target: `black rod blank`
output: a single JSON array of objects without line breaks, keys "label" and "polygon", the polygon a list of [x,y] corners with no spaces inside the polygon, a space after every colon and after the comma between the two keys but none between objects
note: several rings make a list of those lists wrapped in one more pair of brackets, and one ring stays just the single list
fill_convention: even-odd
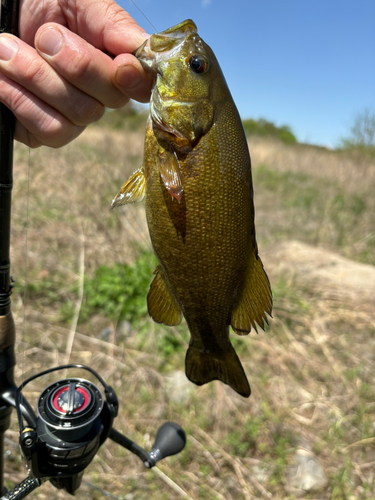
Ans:
[{"label": "black rod blank", "polygon": [[[4,316],[9,313],[10,309],[11,282],[10,273],[10,232],[11,210],[11,193],[13,185],[13,145],[15,118],[12,112],[4,105],[0,102],[0,316]],[[18,0],[1,0],[0,33],[10,33],[16,35],[18,34]]]}]

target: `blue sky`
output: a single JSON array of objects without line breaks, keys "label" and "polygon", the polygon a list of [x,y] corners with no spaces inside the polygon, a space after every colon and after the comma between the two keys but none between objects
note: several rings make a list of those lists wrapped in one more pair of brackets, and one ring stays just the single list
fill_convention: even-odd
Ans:
[{"label": "blue sky", "polygon": [[[138,6],[160,32],[187,18],[194,19],[201,37],[214,49],[242,118],[265,118],[278,125],[289,124],[299,141],[335,147],[341,136],[346,134],[356,113],[365,107],[375,108],[375,0],[166,0],[135,0]],[[153,29],[129,0],[118,0],[119,4],[128,11],[147,32],[152,33]]]}]

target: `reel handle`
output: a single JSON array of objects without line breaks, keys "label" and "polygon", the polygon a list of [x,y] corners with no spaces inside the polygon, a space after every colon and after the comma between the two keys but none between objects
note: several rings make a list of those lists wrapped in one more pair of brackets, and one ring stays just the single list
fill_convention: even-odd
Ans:
[{"label": "reel handle", "polygon": [[186,441],[186,435],[183,429],[177,424],[173,422],[166,422],[158,429],[155,442],[149,455],[150,459],[148,461],[151,467],[152,467],[160,460],[168,456],[174,455],[180,452],[185,447]]},{"label": "reel handle", "polygon": [[186,436],[184,430],[177,424],[173,422],[166,422],[158,429],[155,442],[150,453],[148,453],[142,448],[131,440],[113,428],[111,429],[108,437],[116,443],[130,451],[141,459],[146,468],[151,468],[155,466],[158,461],[166,457],[179,453],[184,447],[186,443]]}]

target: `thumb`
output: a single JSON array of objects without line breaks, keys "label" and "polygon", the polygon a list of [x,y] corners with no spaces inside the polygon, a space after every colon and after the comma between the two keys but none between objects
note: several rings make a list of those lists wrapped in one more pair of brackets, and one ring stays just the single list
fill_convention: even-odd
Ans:
[{"label": "thumb", "polygon": [[68,27],[97,48],[116,56],[122,53],[132,53],[143,43],[148,36],[143,28],[141,28],[131,16],[112,0],[102,0],[93,2],[90,0],[82,0],[74,3],[76,7],[76,18],[75,22],[76,26]]}]

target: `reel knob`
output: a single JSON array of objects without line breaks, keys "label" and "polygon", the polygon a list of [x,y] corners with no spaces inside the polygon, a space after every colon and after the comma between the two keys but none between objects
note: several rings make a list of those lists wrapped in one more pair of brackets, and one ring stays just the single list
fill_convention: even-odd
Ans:
[{"label": "reel knob", "polygon": [[90,397],[90,395],[87,389],[77,388],[75,383],[71,382],[68,386],[59,389],[58,394],[53,398],[53,402],[57,411],[65,412],[66,415],[72,415],[76,411],[81,411],[81,408],[85,405]]},{"label": "reel knob", "polygon": [[149,455],[149,463],[152,468],[160,459],[179,453],[185,446],[186,442],[186,435],[183,429],[177,424],[173,422],[166,422],[158,429],[154,444]]}]

